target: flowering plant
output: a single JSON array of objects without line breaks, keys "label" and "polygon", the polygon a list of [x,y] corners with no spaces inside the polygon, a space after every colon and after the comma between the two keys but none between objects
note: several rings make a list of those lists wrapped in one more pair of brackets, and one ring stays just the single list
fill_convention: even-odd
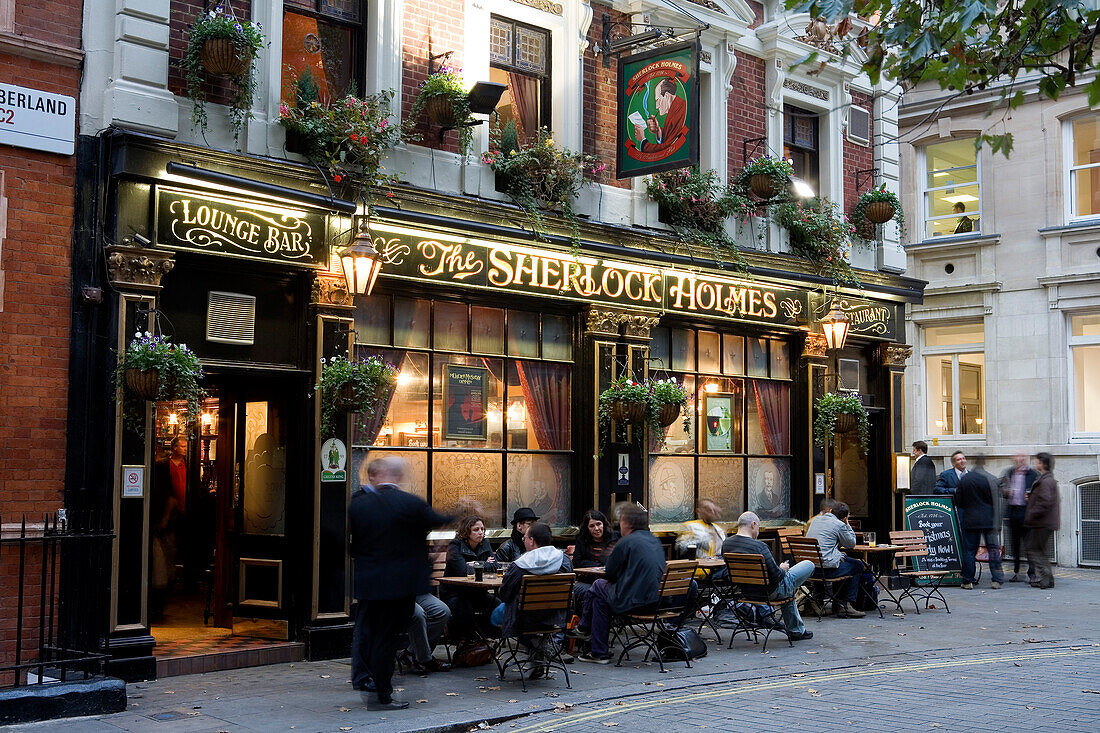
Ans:
[{"label": "flowering plant", "polygon": [[647,183],[647,192],[650,198],[656,201],[676,234],[689,243],[710,245],[717,260],[724,254],[730,255],[738,269],[746,270],[747,264],[736,245],[726,233],[724,221],[731,216],[745,224],[756,207],[737,187],[723,184],[714,170],[701,171],[697,166],[656,174]]},{"label": "flowering plant", "polygon": [[317,166],[325,168],[335,183],[352,185],[357,199],[369,200],[371,190],[386,188],[388,198],[394,195],[388,189],[397,182],[397,174],[385,172],[382,160],[387,151],[406,141],[401,126],[391,121],[391,103],[395,94],[391,89],[360,98],[350,93],[335,101],[309,100],[298,94],[293,107],[284,103],[280,105],[280,122],[286,128],[299,134],[306,148],[306,154]]},{"label": "flowering plant", "polygon": [[889,204],[894,210],[893,219],[897,220],[899,227],[904,227],[905,220],[900,200],[894,192],[886,189],[886,184],[885,183],[862,194],[851,212],[851,219],[855,224],[857,236],[865,240],[873,240],[875,236],[875,224],[866,219],[866,210],[871,204],[880,202]]},{"label": "flowering plant", "polygon": [[770,177],[773,191],[777,193],[786,189],[790,183],[790,179],[794,172],[793,163],[786,159],[766,154],[749,162],[742,170],[737,179],[737,184],[744,189],[749,186],[752,177],[760,175]]},{"label": "flowering plant", "polygon": [[491,149],[482,156],[482,163],[490,166],[497,176],[498,184],[514,203],[524,210],[538,229],[543,228],[539,208],[558,208],[571,225],[574,248],[579,247],[579,223],[572,206],[581,188],[593,182],[591,176],[604,171],[608,167],[593,156],[556,147],[548,129],[540,129],[536,140],[528,145],[519,141],[514,123],[510,121],[492,136]]},{"label": "flowering plant", "polygon": [[238,20],[230,10],[227,14],[224,7],[220,2],[213,10],[199,13],[191,27],[186,52],[180,63],[185,75],[188,97],[193,101],[192,124],[205,133],[209,119],[205,108],[206,94],[203,86],[204,70],[202,51],[207,42],[218,39],[225,39],[232,42],[240,59],[248,59],[243,71],[227,75],[235,87],[229,106],[230,118],[235,140],[239,137],[240,131],[247,120],[252,118],[251,106],[256,86],[254,71],[256,55],[263,46],[265,38],[261,24]]},{"label": "flowering plant", "polygon": [[[687,404],[690,394],[673,376],[665,380],[655,379],[646,381],[646,385],[649,389],[653,400],[659,412],[664,405],[678,408],[682,411]],[[689,414],[683,414],[684,431],[690,431],[690,418]],[[663,436],[663,427],[660,432]]]},{"label": "flowering plant", "polygon": [[362,359],[352,359],[339,355],[329,359],[321,358],[321,377],[315,388],[319,393],[322,401],[321,420],[322,440],[335,436],[336,412],[352,412],[357,414],[357,427],[365,429],[364,414],[370,414],[384,408],[390,397],[390,391],[396,386],[398,370],[393,364],[383,361],[379,356],[372,356]]},{"label": "flowering plant", "polygon": [[789,231],[791,248],[794,253],[811,261],[820,274],[831,278],[836,282],[859,283],[850,265],[851,242],[855,229],[847,217],[841,213],[836,205],[826,198],[780,204],[775,210],[775,222]]},{"label": "flowering plant", "polygon": [[823,395],[815,403],[817,414],[814,420],[814,438],[816,443],[822,446],[826,446],[834,439],[837,417],[841,414],[848,414],[856,417],[857,431],[857,436],[862,454],[867,454],[869,442],[869,421],[867,411],[856,394],[838,394],[830,392]]},{"label": "flowering plant", "polygon": [[122,401],[125,395],[127,370],[135,370],[145,372],[155,370],[158,374],[157,401],[187,401],[186,414],[190,422],[198,418],[204,394],[198,383],[205,376],[199,359],[185,344],[174,345],[166,336],[154,335],[147,331],[136,333],[119,359],[115,371],[115,378],[118,400]]},{"label": "flowering plant", "polygon": [[464,156],[468,154],[473,138],[473,127],[467,123],[469,116],[469,95],[461,76],[460,70],[445,65],[421,83],[409,115],[410,122],[416,120],[427,110],[431,116],[432,105],[442,103],[445,108],[449,106],[448,119],[438,119],[432,120],[444,127],[452,127],[457,130],[459,153]]}]

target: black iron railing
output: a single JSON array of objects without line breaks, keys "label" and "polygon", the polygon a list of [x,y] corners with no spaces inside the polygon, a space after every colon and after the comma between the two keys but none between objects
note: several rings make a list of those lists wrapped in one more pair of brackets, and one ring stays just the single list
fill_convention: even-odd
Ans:
[{"label": "black iron railing", "polygon": [[40,523],[30,522],[24,514],[18,525],[5,526],[0,516],[0,688],[87,678],[102,674],[107,657],[109,586],[112,533],[109,516],[99,512],[75,514],[61,509],[55,517],[45,516]]}]

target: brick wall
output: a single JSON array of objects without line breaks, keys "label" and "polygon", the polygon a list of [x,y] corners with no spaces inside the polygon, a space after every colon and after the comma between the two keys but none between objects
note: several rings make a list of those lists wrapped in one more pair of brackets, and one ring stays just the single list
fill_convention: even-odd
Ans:
[{"label": "brick wall", "polygon": [[757,138],[766,135],[766,119],[767,111],[764,106],[765,86],[765,72],[764,61],[758,58],[739,54],[737,67],[731,81],[732,89],[728,101],[728,149],[727,153],[730,179],[736,176],[747,161],[743,160],[743,141],[748,138]]},{"label": "brick wall", "polygon": [[764,21],[764,12],[763,3],[750,0],[748,4],[752,9],[756,18],[750,26],[751,28],[755,28],[761,25]]},{"label": "brick wall", "polygon": [[[849,213],[861,194],[869,189],[874,181],[868,173],[861,176],[861,183],[862,191],[856,191],[855,171],[871,169],[874,164],[873,148],[869,145],[862,145],[850,142],[845,134],[843,146],[844,181],[843,183],[845,210]],[[852,104],[856,107],[861,107],[873,113],[874,112],[871,96],[852,91]]]},{"label": "brick wall", "polygon": [[82,20],[82,4],[71,0],[18,0],[15,4],[15,13],[14,22],[16,34],[32,37],[57,46],[70,47],[79,47],[79,42]]},{"label": "brick wall", "polygon": [[[403,29],[402,70],[402,89],[400,103],[403,119],[407,119],[421,83],[427,79],[429,56],[454,51],[447,61],[452,67],[462,68],[465,37],[465,3],[461,0],[406,0]],[[441,147],[438,141],[438,128],[429,128],[427,121],[419,120],[415,129],[422,137],[421,144],[452,151],[457,150],[456,133],[448,132]],[[441,63],[445,59],[438,59],[436,64]],[[488,26],[483,31],[488,34]]]},{"label": "brick wall", "polygon": [[[610,67],[603,66],[604,57],[588,52],[583,57],[583,151],[594,155],[609,167],[604,172],[595,176],[597,182],[622,188],[630,188],[631,179],[615,180],[615,171],[617,140],[617,60],[612,58]],[[593,20],[588,33],[589,49],[602,42],[602,17],[605,13],[610,15],[613,23],[620,23],[619,28],[627,27],[629,15],[612,10],[609,6],[593,4]]]},{"label": "brick wall", "polygon": [[[168,82],[169,90],[178,95],[186,97],[186,77],[180,63],[184,56],[188,45],[190,28],[198,14],[204,10],[204,0],[172,0],[170,12],[170,32],[169,49],[170,57]],[[207,103],[226,104],[231,102],[234,86],[231,82],[224,78],[206,74],[204,78]],[[231,5],[236,18],[251,19],[251,0],[236,0]]]}]

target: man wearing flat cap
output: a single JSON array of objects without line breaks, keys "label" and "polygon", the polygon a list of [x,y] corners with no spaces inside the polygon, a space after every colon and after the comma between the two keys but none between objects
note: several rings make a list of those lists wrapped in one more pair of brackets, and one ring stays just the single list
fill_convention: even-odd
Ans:
[{"label": "man wearing flat cap", "polygon": [[530,507],[521,507],[516,510],[511,521],[512,529],[511,537],[499,548],[495,554],[496,559],[500,562],[513,562],[525,552],[524,536],[527,529],[535,523],[539,518]]}]

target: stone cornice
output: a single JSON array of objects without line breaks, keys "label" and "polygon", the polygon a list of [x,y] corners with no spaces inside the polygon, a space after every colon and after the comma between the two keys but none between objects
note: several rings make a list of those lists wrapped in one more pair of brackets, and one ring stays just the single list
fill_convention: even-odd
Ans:
[{"label": "stone cornice", "polygon": [[15,56],[37,60],[71,68],[78,68],[83,60],[84,52],[78,48],[59,47],[40,40],[6,31],[0,31],[0,52]]},{"label": "stone cornice", "polygon": [[948,237],[930,239],[904,245],[904,249],[908,252],[927,252],[936,250],[957,249],[980,246],[990,246],[1000,244],[1001,238],[1000,234]]},{"label": "stone cornice", "polygon": [[1038,283],[1045,288],[1059,285],[1086,282],[1100,281],[1100,271],[1071,273],[1059,275],[1041,277],[1037,278]]}]

